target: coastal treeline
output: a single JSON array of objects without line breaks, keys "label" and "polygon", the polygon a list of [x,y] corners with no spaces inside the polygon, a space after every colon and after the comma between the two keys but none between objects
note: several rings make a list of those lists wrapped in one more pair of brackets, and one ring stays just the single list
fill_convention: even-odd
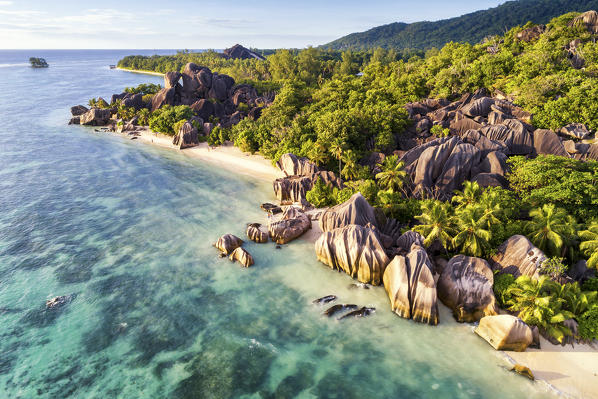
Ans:
[{"label": "coastal treeline", "polygon": [[[490,259],[501,243],[515,235],[524,235],[548,257],[539,270],[551,279],[510,278],[503,274],[495,279],[495,293],[500,304],[560,343],[567,335],[586,340],[598,338],[597,278],[583,278],[583,284],[568,281],[565,274],[581,260],[587,260],[588,268],[598,268],[598,163],[553,155],[509,157],[509,171],[505,176],[509,189],[493,187],[483,188],[476,182],[466,182],[448,201],[424,195],[414,196],[408,189],[409,175],[395,153],[413,122],[404,106],[426,97],[451,100],[480,89],[514,100],[524,111],[533,114],[533,128],[560,129],[572,123],[580,123],[595,131],[598,127],[598,47],[593,30],[573,12],[551,20],[546,27],[529,24],[511,29],[503,36],[489,37],[479,44],[453,43],[424,52],[400,52],[382,49],[340,52],[310,48],[301,51],[279,50],[266,57],[266,61],[228,59],[215,52],[194,53],[184,52],[171,56],[129,56],[119,62],[119,67],[160,72],[181,71],[188,62],[209,67],[213,71],[231,76],[239,83],[249,83],[261,93],[276,92],[275,101],[262,109],[259,118],[246,118],[231,126],[219,126],[216,119],[206,139],[213,146],[230,140],[244,151],[259,152],[275,162],[286,152],[307,158],[320,168],[335,172],[342,182],[337,187],[317,179],[305,198],[318,208],[342,203],[359,191],[368,202],[424,237],[426,245],[439,244],[447,258],[460,254]],[[145,112],[144,118],[156,130],[174,135],[181,123],[193,115],[187,105]],[[436,123],[429,132],[438,137],[450,136],[451,130]],[[365,162],[372,153],[386,155],[380,162]],[[575,318],[579,327],[575,331],[565,322]],[[143,92],[148,102],[152,95],[149,90]]]}]

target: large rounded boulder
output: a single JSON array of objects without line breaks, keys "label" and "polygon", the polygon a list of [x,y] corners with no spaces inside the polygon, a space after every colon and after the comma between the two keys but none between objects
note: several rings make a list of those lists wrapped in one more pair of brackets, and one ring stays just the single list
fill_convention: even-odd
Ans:
[{"label": "large rounded boulder", "polygon": [[327,232],[350,225],[357,225],[364,226],[369,225],[377,227],[377,223],[375,215],[374,209],[361,193],[355,193],[350,199],[343,203],[330,208],[323,213],[320,219],[320,226],[323,232]]},{"label": "large rounded boulder", "polygon": [[186,121],[179,129],[179,130],[173,139],[173,145],[177,146],[179,149],[183,149],[193,147],[199,145],[198,130],[194,127],[190,121]]},{"label": "large rounded boulder", "polygon": [[406,257],[397,255],[386,267],[383,277],[384,286],[391,303],[391,309],[401,317],[432,325],[438,324],[438,313],[436,284],[434,278],[432,263],[423,247],[414,244]]},{"label": "large rounded boulder", "polygon": [[232,261],[237,261],[244,267],[249,267],[253,265],[254,261],[251,255],[244,249],[240,247],[238,247],[230,254],[229,259]]},{"label": "large rounded boulder", "polygon": [[534,146],[535,150],[538,155],[554,155],[566,157],[570,157],[563,144],[559,137],[552,130],[544,129],[538,129],[534,131]]},{"label": "large rounded boulder", "polygon": [[308,215],[306,214],[300,209],[293,207],[289,207],[284,211],[280,220],[270,222],[268,228],[270,236],[277,244],[285,244],[299,237],[311,228],[311,221]]},{"label": "large rounded boulder", "polygon": [[261,225],[258,223],[254,223],[248,225],[246,232],[247,237],[252,241],[253,241],[257,243],[266,243],[268,240],[268,233],[265,232],[260,229]]},{"label": "large rounded boulder", "polygon": [[491,259],[493,269],[512,274],[516,277],[523,275],[536,278],[539,278],[539,269],[541,265],[546,259],[545,254],[531,243],[525,236],[519,235],[515,235],[508,239],[498,247],[497,252]]},{"label": "large rounded boulder", "polygon": [[526,350],[533,340],[533,333],[529,326],[520,319],[511,315],[496,315],[483,317],[480,321],[478,326],[474,332],[484,339],[497,350],[501,350],[522,352]]},{"label": "large rounded boulder", "polygon": [[497,314],[497,308],[493,288],[493,273],[489,265],[484,259],[459,255],[452,258],[444,268],[437,283],[438,298],[452,310],[455,317],[459,322],[476,322],[485,316]]},{"label": "large rounded boulder", "polygon": [[318,260],[336,270],[344,271],[349,275],[363,283],[377,285],[381,283],[383,274],[386,266],[390,261],[376,231],[368,227],[354,224],[324,232],[315,243],[315,249]]},{"label": "large rounded boulder", "polygon": [[243,240],[231,234],[226,234],[222,236],[218,239],[218,241],[213,245],[223,253],[227,255],[231,254],[235,249],[239,248],[243,244]]}]

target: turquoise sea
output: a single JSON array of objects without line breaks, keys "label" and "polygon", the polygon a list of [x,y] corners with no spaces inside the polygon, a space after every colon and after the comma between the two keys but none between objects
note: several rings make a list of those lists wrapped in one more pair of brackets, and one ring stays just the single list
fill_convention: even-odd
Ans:
[{"label": "turquoise sea", "polygon": [[[161,78],[108,69],[123,55],[154,52],[120,51],[0,51],[0,324],[0,398],[510,398],[536,398],[553,397],[542,383],[533,383],[508,371],[501,356],[472,332],[473,326],[456,324],[447,308],[442,308],[439,327],[419,325],[393,315],[383,288],[350,289],[351,279],[316,262],[312,244],[299,240],[276,250],[274,244],[246,244],[257,264],[248,270],[219,257],[211,244],[224,232],[243,237],[246,223],[266,220],[259,203],[274,200],[270,183],[236,175],[170,150],[161,149],[88,128],[67,125],[70,106],[144,82],[161,82]],[[339,295],[339,302],[377,307],[372,317],[339,321],[320,315],[325,308],[311,304],[313,299],[329,294]],[[73,301],[57,310],[45,310],[45,301],[55,296],[73,294]],[[26,63],[29,56],[46,57],[49,69],[30,69]]]}]

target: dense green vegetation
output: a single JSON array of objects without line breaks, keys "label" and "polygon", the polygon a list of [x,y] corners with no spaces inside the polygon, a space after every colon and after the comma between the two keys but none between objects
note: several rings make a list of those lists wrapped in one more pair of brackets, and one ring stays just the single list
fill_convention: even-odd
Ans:
[{"label": "dense green vegetation", "polygon": [[42,58],[30,57],[29,60],[31,67],[36,68],[45,68],[49,67],[49,65],[44,58]]},{"label": "dense green vegetation", "polygon": [[468,14],[454,18],[432,22],[426,21],[408,24],[404,23],[393,23],[373,28],[367,31],[348,35],[322,46],[323,48],[341,50],[350,49],[387,48],[404,49],[408,48],[427,49],[434,47],[440,47],[449,42],[460,42],[477,43],[489,36],[502,34],[505,29],[531,21],[538,24],[545,24],[552,18],[568,12],[576,11],[581,12],[598,8],[598,1],[594,0],[520,0],[518,1],[509,1],[497,7]]}]

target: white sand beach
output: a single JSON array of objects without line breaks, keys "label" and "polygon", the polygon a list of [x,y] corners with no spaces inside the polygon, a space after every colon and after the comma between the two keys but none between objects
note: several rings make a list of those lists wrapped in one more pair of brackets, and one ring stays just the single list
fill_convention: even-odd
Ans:
[{"label": "white sand beach", "polygon": [[[284,177],[284,173],[277,168],[268,160],[260,155],[245,153],[238,148],[230,144],[217,147],[211,147],[206,143],[202,143],[198,146],[182,150],[182,154],[195,158],[200,159],[228,170],[241,174],[255,177],[263,180],[272,181],[280,177]],[[148,129],[139,132],[138,140],[168,148],[177,149],[172,143],[173,138],[167,135],[155,133]]]},{"label": "white sand beach", "polygon": [[124,71],[134,73],[144,74],[158,76],[164,76],[164,74],[162,73],[151,71],[138,70],[134,70],[117,67],[116,69],[122,71]]},{"label": "white sand beach", "polygon": [[564,346],[554,345],[540,337],[541,349],[528,349],[524,352],[503,352],[516,363],[526,366],[531,369],[536,379],[544,381],[568,397],[591,399],[598,398],[598,348],[587,345]]}]

